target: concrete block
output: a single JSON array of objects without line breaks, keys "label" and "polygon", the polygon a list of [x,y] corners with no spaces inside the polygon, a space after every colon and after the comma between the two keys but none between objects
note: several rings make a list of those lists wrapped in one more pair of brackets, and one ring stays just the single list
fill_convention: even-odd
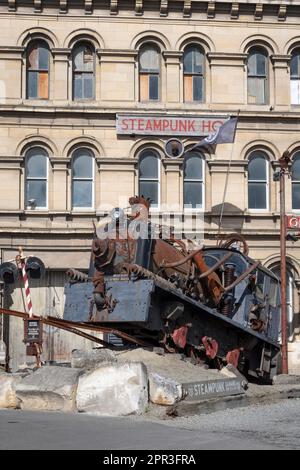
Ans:
[{"label": "concrete block", "polygon": [[18,400],[16,394],[16,385],[21,379],[21,377],[18,377],[11,374],[0,373],[0,408],[18,408]]},{"label": "concrete block", "polygon": [[162,376],[156,373],[149,373],[149,387],[150,401],[155,404],[162,405],[173,405],[182,399],[183,395],[182,385],[176,381],[170,378]]},{"label": "concrete block", "polygon": [[94,349],[89,351],[83,350],[75,350],[72,352],[71,365],[74,368],[79,368],[87,370],[92,370],[97,368],[101,365],[109,363],[113,363],[117,361],[116,357],[113,351],[106,349],[102,348],[100,349]]},{"label": "concrete block", "polygon": [[73,411],[75,408],[75,400],[79,376],[84,372],[80,369],[74,369],[66,367],[50,366],[46,366],[39,369],[30,375],[24,378],[16,387],[16,393],[17,397],[20,401],[20,405],[22,409],[29,410],[59,411]]},{"label": "concrete block", "polygon": [[95,370],[80,377],[78,386],[76,402],[78,410],[103,416],[124,416],[132,414],[140,414],[144,413],[148,405],[148,380],[146,367],[140,362],[114,364],[103,366]]}]

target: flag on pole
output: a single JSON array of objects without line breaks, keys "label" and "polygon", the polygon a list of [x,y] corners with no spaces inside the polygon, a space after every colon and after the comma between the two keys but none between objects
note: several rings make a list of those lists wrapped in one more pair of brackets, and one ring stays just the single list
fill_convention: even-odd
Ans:
[{"label": "flag on pole", "polygon": [[193,147],[192,147],[191,151],[196,150],[203,148],[201,147],[213,146],[224,143],[234,143],[238,119],[236,116],[235,118],[229,118],[225,123],[220,126],[217,132],[206,137]]}]

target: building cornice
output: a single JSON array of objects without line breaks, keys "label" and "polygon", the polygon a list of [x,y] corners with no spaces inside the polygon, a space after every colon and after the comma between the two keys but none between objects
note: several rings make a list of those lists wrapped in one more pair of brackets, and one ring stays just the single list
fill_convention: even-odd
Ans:
[{"label": "building cornice", "polygon": [[[177,13],[180,7],[183,18],[189,18],[196,14],[204,16],[209,20],[214,20],[217,15],[221,15],[228,14],[228,18],[232,20],[238,20],[241,13],[251,15],[254,22],[258,22],[262,21],[264,17],[271,14],[279,21],[285,21],[288,16],[298,16],[299,12],[300,0],[241,0],[237,1],[191,0],[160,0],[155,3],[149,0],[134,0],[130,6],[128,4],[128,11],[134,17],[140,17],[144,15],[145,11],[158,11],[161,18],[167,17],[173,11]],[[56,12],[54,8],[49,9],[46,2],[42,0],[32,0],[27,2],[25,7],[23,0],[7,0],[2,2],[2,6],[10,13],[19,12],[19,7],[22,7],[22,12],[26,11],[31,11],[35,16],[52,11],[52,14],[66,15],[70,10],[75,11],[81,10],[83,16],[96,14],[101,10],[105,9],[110,16],[118,16],[122,2],[118,0],[101,1],[87,0],[80,2],[76,0],[59,0]]]}]

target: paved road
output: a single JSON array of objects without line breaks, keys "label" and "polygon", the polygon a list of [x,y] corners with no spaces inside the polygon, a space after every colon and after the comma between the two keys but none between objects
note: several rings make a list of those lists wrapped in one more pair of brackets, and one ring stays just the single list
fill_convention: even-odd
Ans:
[{"label": "paved road", "polygon": [[219,412],[213,414],[177,419],[161,423],[141,418],[126,418],[118,419],[94,417],[81,414],[68,414],[0,410],[0,449],[93,449],[98,450],[109,449],[145,449],[149,450],[170,449],[174,450],[209,449],[300,449],[300,400],[287,400],[273,405],[243,408]]}]

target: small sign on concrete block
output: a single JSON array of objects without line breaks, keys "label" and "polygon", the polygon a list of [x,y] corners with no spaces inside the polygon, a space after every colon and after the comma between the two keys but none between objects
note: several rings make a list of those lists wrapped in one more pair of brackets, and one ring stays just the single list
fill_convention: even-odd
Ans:
[{"label": "small sign on concrete block", "polygon": [[235,378],[237,379],[224,379],[204,381],[200,382],[188,383],[183,384],[183,394],[186,401],[196,401],[218,397],[223,396],[230,396],[237,395],[245,393],[242,383],[241,379]]},{"label": "small sign on concrete block", "polygon": [[22,380],[16,387],[16,393],[17,397],[20,401],[21,408],[27,410],[62,411],[73,411],[75,408],[75,402],[78,379],[82,373],[82,369],[74,369],[66,367],[52,366],[44,366]]},{"label": "small sign on concrete block", "polygon": [[144,413],[148,405],[148,380],[146,366],[142,363],[118,363],[102,366],[95,370],[80,377],[78,386],[76,402],[78,410],[79,411],[105,416],[124,416],[132,414],[140,414]]}]

